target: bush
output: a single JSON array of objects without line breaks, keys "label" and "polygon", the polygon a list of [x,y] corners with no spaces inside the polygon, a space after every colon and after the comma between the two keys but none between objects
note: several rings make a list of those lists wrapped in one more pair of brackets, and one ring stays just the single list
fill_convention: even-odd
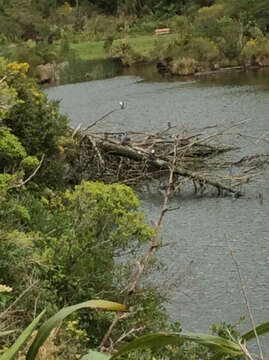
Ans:
[{"label": "bush", "polygon": [[26,152],[24,148],[17,137],[10,133],[12,132],[6,128],[0,127],[0,169],[3,165],[3,161],[5,164],[5,160],[10,163],[13,159],[18,160],[22,159],[26,156]]},{"label": "bush", "polygon": [[173,32],[179,32],[181,35],[189,31],[190,23],[189,19],[185,16],[181,15],[175,15],[175,16],[168,20],[168,27],[170,27],[171,28]]},{"label": "bush", "polygon": [[114,44],[111,49],[111,52],[113,55],[121,57],[122,61],[124,65],[130,65],[138,61],[141,61],[142,59],[141,55],[137,54],[130,44],[126,39],[123,39]]},{"label": "bush", "polygon": [[249,63],[254,65],[265,60],[265,59],[269,59],[269,39],[267,38],[262,38],[260,39],[252,39],[247,42],[243,50],[242,56],[245,62]]},{"label": "bush", "polygon": [[110,35],[111,36],[106,37],[104,41],[104,49],[106,53],[109,53],[113,43],[114,39],[114,37]]},{"label": "bush", "polygon": [[223,11],[224,7],[222,4],[218,4],[208,7],[203,7],[198,10],[197,15],[195,18],[194,23],[194,32],[199,36],[206,37],[214,40],[216,37],[220,36],[220,25],[218,21],[222,16],[223,18]]},{"label": "bush", "polygon": [[[67,118],[58,113],[58,102],[49,102],[45,94],[41,92],[34,80],[26,76],[29,66],[27,63],[9,62],[0,57],[0,79],[6,78],[0,85],[0,113],[2,118],[1,129],[1,158],[0,169],[7,171],[15,171],[21,170],[23,166],[26,171],[30,171],[30,167],[34,166],[33,161],[37,164],[33,158],[28,158],[28,162],[20,164],[21,160],[27,156],[35,156],[40,159],[43,154],[46,155],[44,163],[38,174],[40,182],[43,174],[43,181],[47,183],[52,180],[51,185],[55,187],[61,184],[60,180],[63,176],[63,165],[61,159],[62,150],[60,147],[63,137],[69,137],[67,130]],[[31,159],[33,165],[29,166],[29,159]],[[20,173],[19,179],[23,177],[23,173]]]},{"label": "bush", "polygon": [[84,28],[84,30],[81,36],[83,40],[92,41],[104,40],[107,36],[112,36],[116,38],[119,31],[118,26],[117,19],[111,16],[107,16],[98,15],[94,16],[93,16],[86,20]]},{"label": "bush", "polygon": [[191,75],[195,73],[197,68],[197,62],[195,59],[188,57],[183,57],[173,62],[172,67],[172,71],[174,74],[181,75]]},{"label": "bush", "polygon": [[209,39],[200,37],[193,37],[189,43],[186,47],[186,51],[189,55],[194,57],[197,61],[202,62],[209,62],[209,63],[213,62],[217,60],[219,56],[219,51],[215,43]]},{"label": "bush", "polygon": [[184,57],[188,58],[192,58],[198,63],[212,63],[216,61],[219,57],[219,51],[215,43],[209,39],[200,37],[185,36],[185,37],[179,39],[167,45],[165,51],[162,52],[167,57],[171,57],[174,59],[176,59]]},{"label": "bush", "polygon": [[240,54],[244,45],[245,39],[243,35],[243,29],[240,23],[230,18],[225,16],[218,20],[219,32],[219,36],[215,40],[219,48],[222,55],[230,60],[236,59]]}]

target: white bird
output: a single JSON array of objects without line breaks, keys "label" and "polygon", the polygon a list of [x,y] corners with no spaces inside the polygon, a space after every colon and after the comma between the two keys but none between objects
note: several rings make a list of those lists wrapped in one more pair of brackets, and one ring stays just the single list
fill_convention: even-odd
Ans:
[{"label": "white bird", "polygon": [[124,101],[120,101],[119,104],[121,109],[124,109],[125,106]]}]

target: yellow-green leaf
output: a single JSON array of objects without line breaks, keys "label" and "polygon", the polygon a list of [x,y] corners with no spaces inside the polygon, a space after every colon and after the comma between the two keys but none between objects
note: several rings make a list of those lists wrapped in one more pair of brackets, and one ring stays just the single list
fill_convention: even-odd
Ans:
[{"label": "yellow-green leaf", "polygon": [[91,300],[71,306],[62,309],[43,324],[39,330],[37,335],[29,349],[29,350],[26,356],[26,360],[34,360],[37,354],[39,349],[43,344],[46,340],[53,328],[55,327],[69,315],[73,312],[83,308],[91,308],[108,310],[113,311],[127,311],[126,306],[118,303],[102,300]]}]

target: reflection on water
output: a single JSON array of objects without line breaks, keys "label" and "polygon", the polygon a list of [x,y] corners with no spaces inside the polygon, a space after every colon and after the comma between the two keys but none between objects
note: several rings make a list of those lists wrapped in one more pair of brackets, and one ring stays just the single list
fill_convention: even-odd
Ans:
[{"label": "reflection on water", "polygon": [[[167,288],[169,300],[167,306],[172,317],[180,322],[185,330],[207,331],[211,323],[222,321],[237,322],[241,316],[247,315],[237,276],[235,267],[229,254],[229,247],[233,248],[249,290],[249,296],[257,323],[268,320],[269,316],[269,197],[268,171],[264,168],[264,174],[246,187],[246,195],[243,199],[219,198],[214,195],[203,197],[197,197],[192,194],[183,194],[175,196],[170,203],[172,207],[180,205],[180,209],[166,215],[162,242],[170,244],[159,251],[159,257],[166,266],[175,285]],[[248,73],[234,72],[213,76],[204,76],[172,82],[163,79],[159,82],[152,76],[152,71],[144,69],[143,75],[148,81],[142,81],[137,70],[128,76],[56,87],[48,90],[49,97],[61,99],[61,111],[69,115],[74,126],[81,122],[85,126],[112,109],[118,108],[121,100],[127,102],[127,109],[115,112],[100,125],[99,129],[113,131],[140,130],[156,131],[166,126],[168,121],[184,129],[195,129],[218,124],[227,125],[233,122],[242,122],[239,126],[230,130],[234,137],[227,140],[242,147],[233,156],[238,159],[247,154],[254,153],[269,153],[268,136],[265,142],[261,136],[269,132],[269,70]],[[160,195],[148,192],[142,195],[142,206],[150,220],[156,220],[160,213],[162,199]],[[250,324],[246,320],[242,325],[242,329],[250,329]],[[258,201],[258,193],[263,193],[263,204]],[[156,283],[163,283],[162,275],[158,275]]]},{"label": "reflection on water", "polygon": [[106,60],[87,60],[73,59],[68,62],[68,68],[63,68],[60,74],[60,78],[61,84],[67,84],[79,82],[84,81],[89,81],[93,80],[110,78],[122,74],[122,68],[120,60],[117,58],[110,58]]}]

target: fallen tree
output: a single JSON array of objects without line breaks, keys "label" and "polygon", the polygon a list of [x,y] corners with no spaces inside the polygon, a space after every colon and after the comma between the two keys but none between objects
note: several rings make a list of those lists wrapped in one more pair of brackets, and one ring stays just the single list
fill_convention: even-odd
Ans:
[{"label": "fallen tree", "polygon": [[[214,187],[219,194],[232,194],[237,197],[242,195],[241,186],[246,183],[257,174],[246,170],[241,160],[235,162],[227,161],[226,157],[218,155],[240,149],[237,145],[222,144],[219,139],[228,129],[211,132],[216,126],[189,132],[180,132],[169,123],[166,129],[153,133],[133,132],[123,133],[95,132],[91,130],[97,121],[83,130],[77,128],[73,132],[78,148],[73,159],[74,168],[70,175],[78,182],[82,180],[99,180],[109,183],[117,182],[132,185],[137,185],[157,179],[165,188],[165,179],[169,174],[176,148],[176,156],[173,185],[175,191],[180,190],[184,184],[191,180],[196,192],[203,192],[209,187]],[[237,169],[236,175],[231,175],[231,169]],[[256,170],[258,165],[250,170]]]}]

